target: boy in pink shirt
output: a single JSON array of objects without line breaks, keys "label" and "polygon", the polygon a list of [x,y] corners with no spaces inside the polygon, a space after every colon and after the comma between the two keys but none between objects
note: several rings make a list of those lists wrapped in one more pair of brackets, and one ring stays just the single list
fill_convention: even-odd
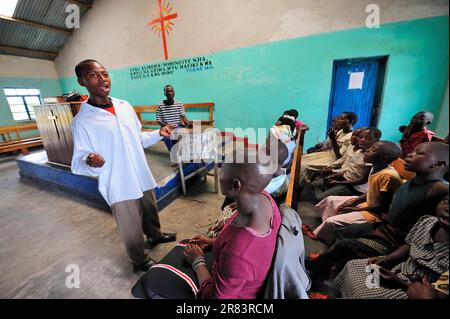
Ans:
[{"label": "boy in pink shirt", "polygon": [[[259,297],[271,265],[275,250],[277,236],[281,223],[281,217],[277,205],[269,195],[263,191],[270,181],[273,173],[269,165],[265,165],[257,160],[257,163],[250,163],[249,150],[239,150],[233,153],[234,158],[244,158],[244,163],[224,163],[220,176],[221,189],[223,194],[234,199],[236,203],[237,212],[230,218],[217,238],[208,238],[202,235],[191,239],[184,253],[186,260],[191,263],[195,272],[200,286],[197,297],[202,298],[233,299],[253,299]],[[211,274],[203,257],[203,252],[211,247],[214,257],[214,261]]]}]

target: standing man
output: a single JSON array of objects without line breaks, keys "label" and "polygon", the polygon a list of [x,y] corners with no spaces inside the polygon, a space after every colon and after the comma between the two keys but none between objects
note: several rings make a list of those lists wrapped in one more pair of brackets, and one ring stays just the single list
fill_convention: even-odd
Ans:
[{"label": "standing man", "polygon": [[153,145],[171,133],[170,127],[164,126],[159,131],[149,132],[141,132],[141,125],[133,108],[128,102],[114,98],[109,97],[111,80],[106,69],[101,64],[94,60],[84,60],[77,65],[75,69],[79,84],[87,89],[89,93],[89,100],[82,104],[79,112],[73,120],[72,129],[74,141],[74,151],[71,165],[72,173],[77,174],[98,177],[99,190],[106,202],[110,205],[127,252],[135,271],[145,271],[155,264],[154,260],[145,255],[143,232],[150,247],[162,242],[168,242],[176,240],[176,234],[165,233],[161,232],[154,190],[157,184],[148,166],[143,148]]},{"label": "standing man", "polygon": [[[156,113],[156,118],[161,127],[169,125],[174,128],[190,127],[189,121],[186,117],[183,103],[177,102],[174,100],[175,94],[174,88],[170,85],[166,85],[164,88],[164,94],[167,99],[163,101],[158,105]],[[170,136],[168,137],[164,137],[164,141],[169,151],[170,151],[177,141],[170,140]]]}]

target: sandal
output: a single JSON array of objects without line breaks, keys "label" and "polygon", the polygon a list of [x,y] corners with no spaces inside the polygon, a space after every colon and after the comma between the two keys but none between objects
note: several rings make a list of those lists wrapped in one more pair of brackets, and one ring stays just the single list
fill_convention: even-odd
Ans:
[{"label": "sandal", "polygon": [[313,260],[317,259],[320,255],[320,253],[311,253],[306,256],[310,259],[308,260]]},{"label": "sandal", "polygon": [[311,292],[308,294],[310,299],[329,299],[330,297],[328,295],[320,293],[321,292]]},{"label": "sandal", "polygon": [[313,232],[309,225],[303,224],[302,227],[302,231],[304,235],[314,240],[317,240],[317,238]]}]

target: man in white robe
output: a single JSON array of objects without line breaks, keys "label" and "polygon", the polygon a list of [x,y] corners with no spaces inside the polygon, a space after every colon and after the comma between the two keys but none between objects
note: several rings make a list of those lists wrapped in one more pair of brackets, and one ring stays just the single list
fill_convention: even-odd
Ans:
[{"label": "man in white robe", "polygon": [[176,234],[165,233],[161,232],[154,190],[157,186],[156,182],[148,166],[143,148],[151,146],[170,134],[172,129],[168,126],[162,127],[159,131],[147,132],[141,132],[142,127],[133,108],[128,102],[109,97],[111,82],[107,71],[99,62],[92,60],[86,60],[79,63],[75,69],[80,85],[86,87],[90,95],[89,100],[82,104],[79,112],[75,117],[72,124],[72,128],[74,143],[74,149],[71,167],[74,174],[90,176],[98,178],[99,191],[110,206],[117,223],[120,235],[125,245],[127,253],[135,270],[147,271],[155,262],[144,253],[144,233],[150,246],[163,242],[176,241]]}]

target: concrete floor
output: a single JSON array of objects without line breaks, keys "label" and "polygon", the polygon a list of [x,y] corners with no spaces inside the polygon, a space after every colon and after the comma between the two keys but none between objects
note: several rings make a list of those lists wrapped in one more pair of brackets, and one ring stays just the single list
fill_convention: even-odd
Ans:
[{"label": "concrete floor", "polygon": [[[134,274],[117,231],[112,215],[63,193],[47,190],[42,187],[20,181],[14,156],[1,155],[0,163],[0,298],[132,298],[130,290],[142,273]],[[189,238],[205,230],[218,215],[223,198],[222,194],[214,194],[214,183],[211,177],[206,185],[200,182],[190,189],[187,196],[180,197],[159,213],[164,231],[178,232],[178,239]],[[80,288],[68,289],[65,284],[67,276],[66,267],[71,264],[77,264],[80,270]],[[305,223],[316,225],[320,221],[311,203],[299,203],[301,215]],[[160,244],[150,251],[150,256],[157,260],[161,259],[176,243]],[[307,253],[321,251],[325,249],[323,245],[305,238]]]}]

